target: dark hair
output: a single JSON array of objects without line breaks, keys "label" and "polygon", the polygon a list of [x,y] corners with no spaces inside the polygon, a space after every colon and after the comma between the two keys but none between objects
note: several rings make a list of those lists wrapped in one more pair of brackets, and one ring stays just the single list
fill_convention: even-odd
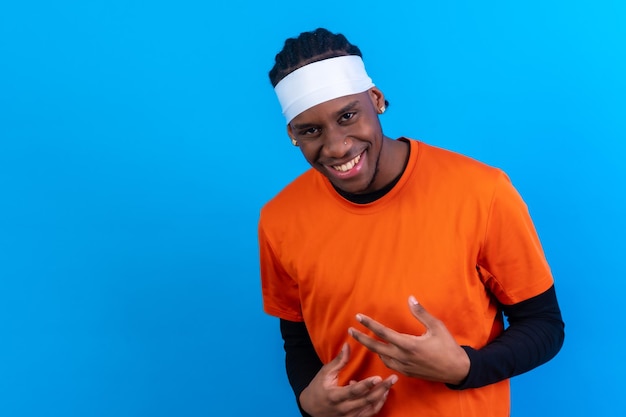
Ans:
[{"label": "dark hair", "polygon": [[[296,38],[290,38],[285,41],[283,48],[275,57],[275,63],[273,67],[269,72],[270,82],[274,88],[282,79],[295,70],[308,64],[330,58],[349,55],[356,55],[362,58],[362,54],[359,48],[355,45],[351,44],[343,34],[335,34],[323,28],[319,28],[313,31],[303,32]],[[386,107],[389,107],[389,102],[385,100]]]},{"label": "dark hair", "polygon": [[363,57],[358,47],[350,43],[343,34],[334,34],[323,28],[319,28],[309,32],[302,32],[297,38],[290,38],[285,41],[283,49],[276,55],[274,67],[270,70],[269,75],[270,81],[273,87],[286,76],[297,69],[311,63],[325,59],[348,55],[357,55]]}]

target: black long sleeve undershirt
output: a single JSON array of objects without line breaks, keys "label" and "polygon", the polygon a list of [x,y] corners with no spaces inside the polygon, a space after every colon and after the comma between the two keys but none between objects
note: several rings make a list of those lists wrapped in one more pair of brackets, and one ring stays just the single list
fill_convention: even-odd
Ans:
[{"label": "black long sleeve undershirt", "polygon": [[[502,310],[508,321],[509,325],[506,330],[489,344],[479,349],[463,346],[471,361],[469,374],[461,384],[457,385],[446,384],[452,389],[478,388],[524,373],[548,361],[558,353],[564,341],[564,325],[553,285],[549,290],[537,296],[513,305],[501,305]],[[281,319],[280,328],[284,343],[287,376],[299,406],[299,397],[323,365],[314,349],[304,322],[293,322]],[[306,413],[300,408],[302,415],[306,417]]]},{"label": "black long sleeve undershirt", "polygon": [[509,325],[505,331],[490,343],[482,348],[476,349],[469,346],[463,346],[470,359],[470,371],[464,382],[458,385],[447,385],[453,389],[476,388],[491,384],[526,372],[552,359],[559,352],[564,340],[564,324],[553,285],[549,290],[537,296],[513,305],[501,305],[502,310],[508,321]]},{"label": "black long sleeve undershirt", "polygon": [[301,407],[299,398],[301,393],[310,383],[323,365],[313,347],[308,331],[304,322],[294,322],[280,319],[280,330],[284,343],[286,368],[288,379],[294,393],[298,407],[303,417],[311,417]]}]

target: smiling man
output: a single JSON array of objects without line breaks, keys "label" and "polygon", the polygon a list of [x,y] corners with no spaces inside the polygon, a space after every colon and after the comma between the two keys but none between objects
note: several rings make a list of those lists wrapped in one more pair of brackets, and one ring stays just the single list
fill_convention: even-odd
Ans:
[{"label": "smiling man", "polygon": [[[383,135],[378,115],[385,111],[385,100],[382,92],[374,86],[366,91],[337,98],[318,104],[294,117],[287,126],[288,133],[300,147],[304,156],[311,165],[325,176],[339,189],[355,194],[371,192],[381,188],[400,174],[408,155],[408,147],[406,143],[389,139]],[[308,70],[314,70],[321,65],[344,65],[353,61],[362,62],[352,55],[330,59],[309,65]]]},{"label": "smiling man", "polygon": [[379,118],[389,103],[367,74],[359,49],[341,35],[320,29],[287,40],[269,75],[285,116],[288,136],[313,168],[294,180],[262,209],[259,225],[261,276],[265,312],[280,318],[280,331],[284,340],[287,374],[303,416],[458,416],[503,417],[509,415],[509,378],[537,367],[552,358],[563,344],[564,332],[552,276],[524,202],[504,172],[461,155],[408,138],[392,139],[384,135]]}]

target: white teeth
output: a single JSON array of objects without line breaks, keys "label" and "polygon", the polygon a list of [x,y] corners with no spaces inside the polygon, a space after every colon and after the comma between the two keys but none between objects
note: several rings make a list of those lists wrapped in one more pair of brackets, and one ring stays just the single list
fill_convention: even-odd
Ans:
[{"label": "white teeth", "polygon": [[360,161],[361,155],[359,154],[352,160],[346,163],[339,166],[333,166],[334,169],[341,172],[345,172],[351,169]]}]

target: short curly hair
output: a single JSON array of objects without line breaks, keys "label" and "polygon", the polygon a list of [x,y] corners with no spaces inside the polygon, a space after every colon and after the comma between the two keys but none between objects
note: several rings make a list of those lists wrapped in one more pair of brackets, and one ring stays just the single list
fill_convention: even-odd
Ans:
[{"label": "short curly hair", "polygon": [[274,87],[286,76],[297,69],[313,62],[336,57],[350,55],[356,55],[362,57],[360,49],[356,46],[350,43],[344,35],[340,34],[335,34],[323,28],[319,28],[313,31],[303,32],[296,38],[290,38],[285,41],[283,49],[275,56],[275,63],[273,67],[269,72],[270,83]]}]

